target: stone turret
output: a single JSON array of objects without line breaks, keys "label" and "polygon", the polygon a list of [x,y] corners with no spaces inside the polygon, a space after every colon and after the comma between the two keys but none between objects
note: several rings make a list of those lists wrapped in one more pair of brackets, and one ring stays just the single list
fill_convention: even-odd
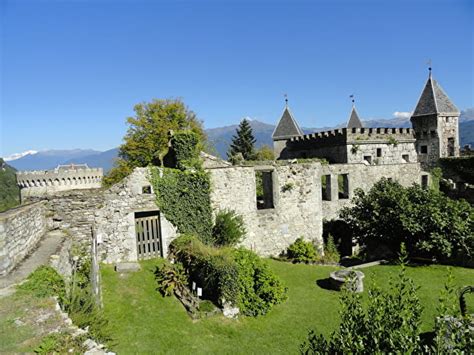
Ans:
[{"label": "stone turret", "polygon": [[31,197],[39,197],[48,195],[52,195],[58,192],[79,189],[91,189],[100,188],[103,175],[103,168],[90,168],[85,164],[73,164],[69,165],[60,165],[56,168],[52,170],[32,171],[22,171],[16,173],[17,183],[20,188],[22,202]]},{"label": "stone turret", "polygon": [[459,156],[459,118],[460,112],[452,102],[438,83],[432,76],[430,68],[430,74],[411,118],[412,125],[416,136],[416,147],[418,155],[418,159],[423,165],[430,166],[435,165],[439,158],[446,157],[455,157]]},{"label": "stone turret", "polygon": [[282,115],[272,135],[272,137],[274,144],[274,152],[276,157],[280,156],[281,151],[286,147],[286,141],[292,138],[299,137],[303,135],[303,133],[298,124],[294,118],[287,104]]}]

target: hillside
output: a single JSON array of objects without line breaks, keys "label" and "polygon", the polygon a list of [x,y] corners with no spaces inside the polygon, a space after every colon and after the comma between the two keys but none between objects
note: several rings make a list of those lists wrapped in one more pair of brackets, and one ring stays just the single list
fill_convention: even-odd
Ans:
[{"label": "hillside", "polygon": [[17,205],[20,203],[19,190],[16,182],[16,178],[15,174],[16,170],[4,162],[2,158],[0,158],[0,212],[4,211]]}]

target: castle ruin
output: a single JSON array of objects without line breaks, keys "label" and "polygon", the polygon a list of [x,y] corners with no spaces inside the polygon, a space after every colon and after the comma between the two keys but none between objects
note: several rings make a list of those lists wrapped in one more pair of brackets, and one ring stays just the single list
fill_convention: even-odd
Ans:
[{"label": "castle ruin", "polygon": [[[430,74],[411,118],[413,128],[365,128],[353,106],[346,128],[304,135],[287,105],[273,134],[274,150],[278,160],[264,165],[233,165],[203,153],[204,166],[211,179],[211,203],[214,211],[230,209],[243,216],[248,234],[242,244],[264,256],[278,255],[300,236],[322,246],[323,220],[336,219],[341,208],[350,204],[356,188],[368,190],[383,177],[399,181],[404,187],[416,183],[426,188],[430,183],[430,169],[440,157],[459,156],[458,110]],[[148,168],[138,168],[127,178],[108,189],[99,189],[102,176],[102,169],[91,169],[86,166],[59,167],[53,171],[17,173],[17,177],[24,205],[12,211],[0,214],[0,275],[7,273],[19,262],[18,250],[31,251],[45,227],[69,231],[74,239],[90,244],[91,228],[95,229],[100,261],[110,263],[121,262],[166,255],[169,243],[178,235],[177,230],[167,219],[157,206]],[[264,196],[257,196],[257,175],[262,177]],[[27,228],[30,222],[38,228]]]}]

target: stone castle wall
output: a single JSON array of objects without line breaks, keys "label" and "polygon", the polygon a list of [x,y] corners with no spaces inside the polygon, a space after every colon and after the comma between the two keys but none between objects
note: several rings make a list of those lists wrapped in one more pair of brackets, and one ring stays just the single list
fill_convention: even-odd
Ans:
[{"label": "stone castle wall", "polygon": [[37,244],[46,232],[48,228],[46,203],[42,201],[22,206],[0,213],[0,276],[6,275],[10,271],[35,248]]},{"label": "stone castle wall", "polygon": [[[328,219],[337,218],[340,210],[344,207],[350,205],[350,201],[354,196],[354,192],[358,187],[367,192],[377,182],[383,177],[390,178],[399,182],[404,186],[409,186],[415,183],[421,184],[421,176],[424,175],[428,176],[428,173],[423,171],[419,163],[407,163],[405,164],[381,165],[349,164],[345,164],[323,165],[321,169],[321,176],[330,176],[330,186],[327,198],[322,201],[323,218]],[[339,176],[344,174],[347,175],[348,187],[346,196],[340,196],[339,192],[342,192],[343,188]]]},{"label": "stone castle wall", "polygon": [[[155,201],[155,196],[151,188],[148,168],[137,168],[131,175],[109,189],[100,189],[61,191],[41,197],[31,197],[30,200],[43,200],[46,204],[48,214],[52,216],[52,227],[64,231],[78,243],[89,246],[92,239],[92,228],[94,228],[100,240],[98,251],[101,261],[108,263],[137,260],[137,249],[135,229],[135,213],[146,211],[159,211]],[[160,214],[163,256],[167,255],[168,245],[176,236],[176,230],[166,219],[164,215]]]},{"label": "stone castle wall", "polygon": [[287,141],[285,148],[281,150],[280,159],[307,158],[324,158],[331,163],[343,164],[346,163],[361,163],[368,159],[373,164],[396,164],[417,161],[417,155],[415,147],[415,142],[414,131],[409,128],[345,128],[324,132],[314,133],[292,138]]},{"label": "stone castle wall", "polygon": [[[126,178],[103,193],[103,204],[96,214],[95,221],[97,228],[97,233],[102,242],[99,246],[99,253],[103,261],[109,263],[125,261],[133,261],[137,260],[137,245],[135,227],[135,213],[147,211],[160,211],[156,204],[156,197],[151,187],[150,178],[150,173],[148,168],[136,168],[131,175]],[[168,254],[168,247],[170,243],[177,235],[176,229],[165,217],[163,213],[159,213],[159,217],[161,228],[161,249],[163,257]]]},{"label": "stone castle wall", "polygon": [[20,188],[22,201],[26,201],[34,197],[41,197],[49,195],[53,195],[59,192],[72,190],[100,188],[103,176],[103,172],[102,168],[72,168],[70,169],[58,169],[43,171],[29,171],[17,172],[17,183]]},{"label": "stone castle wall", "polygon": [[[316,242],[318,244],[322,244],[322,212],[321,208],[320,163],[311,163],[309,164],[297,164],[284,166],[252,167],[232,167],[209,170],[212,184],[211,201],[214,211],[230,209],[243,216],[247,231],[246,239],[241,244],[263,256],[278,255],[299,237]],[[257,209],[256,192],[256,170],[272,171],[274,208],[264,209]]]}]

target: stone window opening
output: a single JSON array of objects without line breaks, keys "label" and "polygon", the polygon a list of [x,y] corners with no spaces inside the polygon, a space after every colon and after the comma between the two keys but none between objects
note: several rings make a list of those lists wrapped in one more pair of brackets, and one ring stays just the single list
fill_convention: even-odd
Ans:
[{"label": "stone window opening", "polygon": [[142,194],[152,194],[152,189],[151,185],[146,185],[142,187]]},{"label": "stone window opening", "polygon": [[370,164],[372,164],[372,156],[364,156],[364,160]]},{"label": "stone window opening", "polygon": [[331,201],[331,175],[322,175],[321,178],[322,196],[322,200],[329,201]]},{"label": "stone window opening", "polygon": [[273,171],[264,171],[260,170],[255,172],[256,182],[256,205],[258,210],[267,209],[274,209],[273,179]]},{"label": "stone window opening", "polygon": [[421,154],[427,154],[428,152],[428,146],[426,145],[421,145],[420,150]]},{"label": "stone window opening", "polygon": [[430,133],[432,138],[435,138],[436,136],[436,131],[435,130],[431,130]]},{"label": "stone window opening", "polygon": [[349,187],[348,174],[339,174],[338,177],[338,195],[339,199],[348,199],[349,197]]},{"label": "stone window opening", "polygon": [[403,153],[402,158],[405,162],[409,162],[409,155],[408,154],[404,154]]},{"label": "stone window opening", "polygon": [[421,186],[423,189],[427,189],[428,187],[428,175],[422,175],[421,178]]},{"label": "stone window opening", "polygon": [[377,148],[376,152],[376,156],[378,157],[382,157],[382,148]]},{"label": "stone window opening", "polygon": [[454,138],[450,137],[449,139],[448,137],[448,147],[447,145],[448,151],[448,156],[452,157],[455,156]]}]

